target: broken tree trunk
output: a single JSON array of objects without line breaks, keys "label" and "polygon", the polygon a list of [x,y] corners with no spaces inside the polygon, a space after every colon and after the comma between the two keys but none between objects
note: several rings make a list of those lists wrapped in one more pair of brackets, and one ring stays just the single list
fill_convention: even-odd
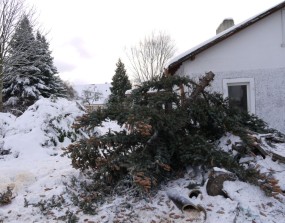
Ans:
[{"label": "broken tree trunk", "polygon": [[278,154],[278,151],[276,151],[274,145],[271,145],[267,142],[269,141],[277,144],[280,143],[284,143],[284,138],[278,137],[273,134],[266,134],[262,135],[257,136],[260,143],[259,143],[255,141],[254,144],[256,149],[257,148],[264,156],[264,157],[267,155],[271,156],[273,161],[275,161],[277,160],[283,163],[285,163],[285,156],[281,154]]},{"label": "broken tree trunk", "polygon": [[199,83],[198,84],[191,94],[190,97],[193,100],[195,100],[199,94],[201,94],[207,86],[209,86],[211,81],[215,80],[214,79],[215,74],[214,73],[210,71],[211,72],[206,73],[205,76],[199,79]]},{"label": "broken tree trunk", "polygon": [[280,162],[285,163],[285,157],[280,155],[281,154],[278,154],[274,152],[272,152],[272,160],[274,161],[278,160]]}]

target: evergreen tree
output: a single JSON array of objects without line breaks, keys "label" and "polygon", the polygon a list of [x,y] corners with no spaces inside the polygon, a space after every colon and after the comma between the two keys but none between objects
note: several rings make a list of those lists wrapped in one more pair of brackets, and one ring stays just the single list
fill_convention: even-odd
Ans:
[{"label": "evergreen tree", "polygon": [[67,81],[65,81],[63,82],[64,86],[65,90],[66,88],[67,94],[67,99],[70,100],[74,100],[78,98],[78,94],[74,88],[73,87],[71,83]]},{"label": "evergreen tree", "polygon": [[40,69],[35,66],[36,57],[35,52],[36,54],[36,41],[33,34],[33,29],[27,16],[24,16],[14,34],[12,38],[11,44],[11,48],[9,51],[9,62],[4,71],[3,92],[4,96],[3,99],[5,108],[16,108],[22,111],[24,110],[40,97],[41,93],[40,90],[46,90],[47,88],[44,84],[44,82],[39,79]]},{"label": "evergreen tree", "polygon": [[109,98],[109,104],[115,104],[120,103],[124,100],[125,96],[125,92],[130,89],[132,87],[130,82],[126,73],[125,65],[120,61],[120,58],[116,64],[116,68],[115,73],[112,79],[111,85],[113,86],[110,88],[111,94]]},{"label": "evergreen tree", "polygon": [[37,59],[35,65],[37,67],[41,70],[42,79],[47,89],[42,91],[42,96],[45,97],[49,97],[53,95],[60,97],[66,97],[67,93],[67,90],[63,82],[56,74],[58,73],[56,68],[53,63],[53,57],[51,56],[51,52],[49,49],[49,44],[44,36],[40,34],[39,30],[36,35],[37,49],[38,51],[36,55],[37,55]]},{"label": "evergreen tree", "polygon": [[[186,77],[173,76],[155,81],[144,82],[140,87],[132,91],[130,97],[125,98],[123,102],[130,106],[122,106],[118,105],[120,109],[106,109],[95,111],[78,118],[74,126],[77,129],[90,129],[90,137],[70,145],[65,152],[71,155],[73,167],[83,169],[94,169],[96,184],[95,191],[105,191],[107,187],[122,189],[120,186],[136,185],[148,191],[160,182],[177,173],[181,174],[181,170],[189,165],[203,165],[207,167],[219,166],[236,173],[241,180],[247,180],[259,185],[259,173],[243,167],[239,162],[240,157],[248,155],[256,150],[254,143],[249,136],[252,131],[263,133],[268,132],[266,123],[254,116],[232,109],[229,105],[228,101],[223,99],[222,95],[201,89],[201,85],[194,82]],[[217,142],[226,132],[231,132],[241,138],[244,150],[237,151],[238,156],[234,157],[218,148]],[[94,133],[94,128],[101,125],[103,121],[116,118],[120,126],[125,126],[125,130],[118,132],[110,130],[107,134],[101,136]],[[184,86],[188,95],[181,94],[177,86]]]},{"label": "evergreen tree", "polygon": [[53,59],[49,50],[49,45],[44,37],[37,32],[36,39],[33,32],[33,28],[27,16],[23,16],[22,20],[21,20],[17,29],[16,29],[11,41],[11,47],[9,51],[8,63],[4,70],[3,89],[3,98],[5,109],[8,110],[15,109],[23,111],[41,97],[49,97],[54,94],[58,96],[64,96],[64,86],[61,80],[55,75],[57,72],[53,64]]}]

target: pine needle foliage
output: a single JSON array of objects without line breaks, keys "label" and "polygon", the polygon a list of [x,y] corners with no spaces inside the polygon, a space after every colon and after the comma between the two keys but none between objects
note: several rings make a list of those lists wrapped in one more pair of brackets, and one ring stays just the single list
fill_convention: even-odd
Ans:
[{"label": "pine needle foliage", "polygon": [[126,97],[124,93],[132,87],[128,77],[126,71],[124,63],[119,59],[117,63],[116,64],[116,68],[114,76],[113,76],[111,84],[113,86],[110,88],[111,94],[109,100],[109,104],[114,104],[121,103],[124,99]]},{"label": "pine needle foliage", "polygon": [[[223,99],[222,95],[204,90],[194,98],[190,94],[197,88],[198,84],[186,77],[173,76],[154,81],[144,82],[141,86],[134,90],[130,96],[125,98],[123,102],[118,105],[118,109],[114,107],[91,112],[77,119],[74,128],[89,131],[91,137],[72,144],[67,148],[66,152],[72,160],[72,166],[96,175],[97,190],[104,188],[125,188],[137,186],[145,191],[149,191],[163,181],[176,175],[189,165],[203,165],[209,167],[216,166],[223,167],[236,173],[242,180],[246,180],[252,175],[252,171],[248,172],[244,167],[240,166],[237,159],[217,147],[217,140],[227,132],[231,132],[240,137],[248,150],[241,152],[240,157],[252,151],[253,147],[247,132],[252,131],[265,133],[269,131],[265,122],[252,115],[246,114],[230,108],[228,100]],[[94,133],[94,129],[108,119],[115,120],[125,129],[119,132],[110,130],[106,135],[99,135]],[[185,94],[181,94],[179,86],[184,86]]]},{"label": "pine needle foliage", "polygon": [[37,32],[35,35],[32,23],[27,15],[24,14],[11,38],[10,47],[8,51],[7,62],[4,67],[3,84],[3,99],[5,111],[13,112],[17,111],[21,113],[25,111],[29,106],[42,97],[48,98],[52,96],[61,97],[66,97],[67,91],[62,81],[57,75],[57,70],[53,63],[53,58],[49,49],[49,44],[44,36]]}]

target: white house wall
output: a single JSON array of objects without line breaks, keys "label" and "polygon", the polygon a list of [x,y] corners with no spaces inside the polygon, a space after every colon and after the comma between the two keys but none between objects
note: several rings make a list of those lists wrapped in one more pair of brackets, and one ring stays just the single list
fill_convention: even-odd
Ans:
[{"label": "white house wall", "polygon": [[[260,69],[243,71],[223,72],[216,72],[216,75],[211,87],[211,91],[218,91],[222,93],[223,86],[223,79],[238,78],[254,78],[255,102],[255,114],[270,124],[270,126],[279,130],[285,133],[285,82],[285,68],[278,68],[276,69]],[[201,76],[197,74],[193,76]]]},{"label": "white house wall", "polygon": [[185,61],[176,73],[183,75],[188,75],[195,78],[202,75],[208,71],[213,71],[216,75],[212,86],[212,90],[223,93],[223,79],[236,78],[253,78],[255,91],[255,108],[256,114],[270,124],[270,126],[276,128],[285,133],[285,47],[282,47],[282,32],[281,11],[278,11],[230,37],[201,53],[197,55],[193,61]]}]

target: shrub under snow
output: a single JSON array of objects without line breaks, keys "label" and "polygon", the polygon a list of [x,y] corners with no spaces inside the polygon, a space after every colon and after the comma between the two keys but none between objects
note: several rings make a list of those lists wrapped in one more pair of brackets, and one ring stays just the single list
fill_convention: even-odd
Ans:
[{"label": "shrub under snow", "polygon": [[14,153],[24,154],[28,155],[43,147],[50,147],[55,148],[67,145],[76,139],[76,135],[71,126],[73,123],[75,118],[83,113],[77,106],[75,102],[71,102],[62,98],[55,99],[49,98],[42,98],[30,107],[18,118],[12,115],[3,113],[0,114],[0,118],[2,123],[0,130],[3,136],[4,145],[3,146],[4,149],[10,149]]}]

